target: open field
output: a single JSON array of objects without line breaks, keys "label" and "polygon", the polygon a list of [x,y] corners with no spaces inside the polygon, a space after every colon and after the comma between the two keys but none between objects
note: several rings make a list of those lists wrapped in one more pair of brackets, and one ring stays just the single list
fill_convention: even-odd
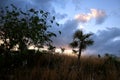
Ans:
[{"label": "open field", "polygon": [[102,57],[101,58],[95,57],[82,57],[81,60],[81,64],[78,68],[77,61],[77,57],[71,56],[62,55],[58,54],[44,53],[36,53],[38,54],[21,55],[17,55],[13,57],[9,58],[9,60],[4,60],[2,61],[3,58],[1,56],[0,73],[0,80],[120,80],[120,61],[116,60],[118,59],[113,57],[108,56]]}]

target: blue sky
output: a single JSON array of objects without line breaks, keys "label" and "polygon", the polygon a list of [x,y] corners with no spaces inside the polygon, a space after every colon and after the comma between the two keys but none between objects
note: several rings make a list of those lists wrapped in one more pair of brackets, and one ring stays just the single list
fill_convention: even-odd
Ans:
[{"label": "blue sky", "polygon": [[[107,28],[108,27],[118,27],[120,26],[119,21],[120,21],[119,19],[120,15],[119,10],[120,12],[120,5],[119,7],[120,1],[118,0],[99,0],[101,1],[93,0],[69,0],[69,2],[65,1],[67,3],[65,4],[64,2],[64,5],[60,3],[56,4],[57,3],[53,3],[54,8],[55,6],[55,11],[62,14],[67,14],[66,20],[67,19],[73,19],[75,15],[80,14],[86,14],[90,13],[90,9],[94,9],[104,11],[106,15],[105,17],[106,17],[105,19],[101,24],[97,25],[96,26],[95,21],[96,20],[92,19],[86,23],[81,23],[82,27],[83,26],[85,30],[93,32],[97,32],[98,30],[102,30]],[[63,23],[63,20],[60,21]]]},{"label": "blue sky", "polygon": [[68,43],[69,44],[72,40],[72,36],[76,29],[83,29],[84,32],[87,33],[91,32],[95,34],[92,37],[95,42],[94,45],[89,47],[86,51],[86,53],[92,53],[99,54],[110,53],[118,55],[120,55],[120,11],[120,0],[61,0],[63,1],[59,0],[1,0],[0,7],[11,4],[14,4],[19,7],[25,9],[32,7],[38,9],[42,9],[49,12],[53,15],[55,15],[57,20],[60,24],[60,26],[59,28],[53,27],[53,31],[57,32],[58,30],[58,29],[62,31],[62,33],[60,36],[59,33],[57,38],[53,38],[54,43],[52,43],[58,47],[64,47],[68,49],[69,49]]}]

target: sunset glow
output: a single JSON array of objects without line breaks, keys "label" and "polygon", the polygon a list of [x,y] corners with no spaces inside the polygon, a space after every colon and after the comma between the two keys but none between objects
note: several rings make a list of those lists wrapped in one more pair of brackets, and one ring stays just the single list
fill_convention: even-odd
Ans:
[{"label": "sunset glow", "polygon": [[[55,16],[56,20],[59,24],[59,27],[53,26],[50,30],[56,33],[57,35],[57,37],[56,38],[52,38],[53,42],[54,45],[58,48],[63,47],[64,47],[70,43],[73,39],[73,33],[78,29],[82,29],[85,33],[89,33],[90,32],[94,34],[92,37],[92,38],[95,42],[93,46],[88,47],[86,51],[95,52],[95,53],[99,52],[99,53],[103,54],[107,52],[109,53],[118,54],[120,50],[119,48],[120,46],[120,38],[119,40],[120,34],[120,23],[119,25],[120,17],[120,12],[119,14],[120,8],[120,0],[99,0],[101,1],[95,0],[90,0],[92,1],[86,0],[64,0],[63,1],[57,0],[46,0],[48,1],[40,0],[2,0],[0,4],[0,7],[3,7],[13,4],[19,8],[24,10],[25,11],[30,8],[34,8],[37,10],[42,9],[40,10],[48,11],[51,15]],[[60,36],[58,33],[59,29],[60,30],[62,34]],[[66,50],[65,52],[68,53],[72,51]],[[59,51],[61,50],[57,49],[56,52],[61,52]],[[33,49],[33,47],[30,47],[30,49]],[[70,48],[69,45],[68,47]]]}]

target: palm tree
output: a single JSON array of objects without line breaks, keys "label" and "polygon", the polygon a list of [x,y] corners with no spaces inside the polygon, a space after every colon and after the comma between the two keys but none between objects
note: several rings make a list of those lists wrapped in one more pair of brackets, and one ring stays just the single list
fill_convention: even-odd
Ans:
[{"label": "palm tree", "polygon": [[70,44],[71,47],[74,48],[79,48],[78,52],[79,50],[78,59],[79,64],[80,62],[81,52],[86,49],[86,47],[93,44],[94,42],[91,38],[90,40],[90,36],[94,34],[88,33],[89,34],[84,34],[82,30],[78,30],[74,33],[73,38],[73,42],[71,43]]},{"label": "palm tree", "polygon": [[75,54],[79,51],[77,50],[73,50],[75,49],[72,50],[73,54]]}]

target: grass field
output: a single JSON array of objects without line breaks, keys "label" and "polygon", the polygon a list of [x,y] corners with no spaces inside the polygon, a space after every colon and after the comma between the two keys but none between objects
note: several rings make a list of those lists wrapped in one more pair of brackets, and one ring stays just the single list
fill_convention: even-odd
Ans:
[{"label": "grass field", "polygon": [[[20,57],[20,56],[13,59],[14,62],[8,67],[6,68],[1,66],[0,76],[0,80],[120,80],[120,61],[116,58],[109,56],[105,56],[100,58],[98,57],[82,57],[81,60],[81,64],[78,68],[77,63],[77,57],[73,56],[63,55],[57,54],[45,53],[41,53],[39,54],[29,55]],[[21,64],[20,62],[21,58],[22,60],[23,59]],[[7,62],[6,65],[7,66],[8,66]],[[9,59],[8,61],[10,61]]]}]

